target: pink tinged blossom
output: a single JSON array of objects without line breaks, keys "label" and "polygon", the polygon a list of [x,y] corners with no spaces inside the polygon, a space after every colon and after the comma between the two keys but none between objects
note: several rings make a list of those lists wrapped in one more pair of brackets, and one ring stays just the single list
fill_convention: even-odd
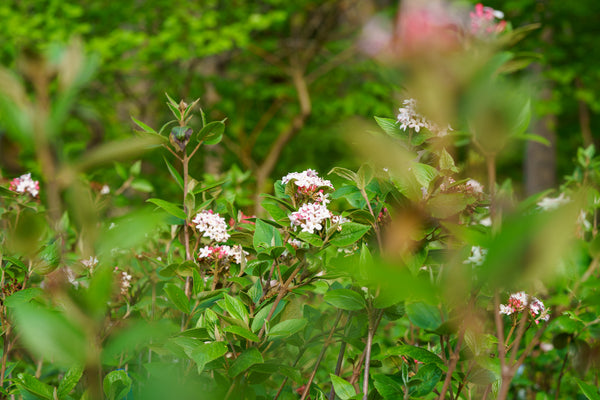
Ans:
[{"label": "pink tinged blossom", "polygon": [[198,260],[207,262],[224,261],[233,262],[238,264],[242,263],[242,261],[249,252],[244,251],[240,245],[233,246],[223,245],[218,246],[206,246],[199,249]]},{"label": "pink tinged blossom", "polygon": [[84,266],[91,270],[93,270],[96,265],[98,264],[98,260],[96,257],[90,256],[89,259],[85,259],[80,261]]},{"label": "pink tinged blossom", "polygon": [[329,180],[325,180],[319,177],[317,172],[311,169],[308,169],[304,171],[299,173],[295,172],[290,173],[283,177],[282,176],[282,181],[285,185],[293,179],[296,179],[295,184],[299,189],[301,188],[305,191],[310,190],[314,191],[319,187],[327,186],[333,189],[333,186]]},{"label": "pink tinged blossom", "polygon": [[542,301],[532,296],[527,295],[524,291],[512,294],[509,298],[507,306],[503,304],[499,306],[499,313],[501,314],[510,315],[528,310],[530,314],[534,319],[535,323],[539,325],[539,321],[549,321],[549,309],[546,309]]},{"label": "pink tinged blossom", "polygon": [[230,236],[227,232],[227,225],[224,218],[220,217],[218,213],[215,213],[211,210],[204,210],[197,214],[191,223],[195,224],[197,229],[202,233],[204,237],[207,237],[217,242],[224,242],[228,240]]},{"label": "pink tinged blossom", "polygon": [[506,21],[501,19],[505,17],[502,12],[489,7],[486,7],[479,3],[475,7],[475,11],[470,12],[471,33],[475,35],[487,35],[500,33],[506,28]]},{"label": "pink tinged blossom", "polygon": [[326,219],[331,218],[331,213],[325,205],[317,203],[307,203],[302,205],[299,210],[290,214],[289,216],[291,223],[295,228],[300,227],[303,232],[313,233],[322,229]]},{"label": "pink tinged blossom", "polygon": [[39,182],[31,179],[31,173],[27,173],[17,178],[15,178],[11,181],[9,186],[10,190],[14,191],[18,193],[29,193],[33,197],[37,197],[39,193]]},{"label": "pink tinged blossom", "polygon": [[402,56],[407,58],[416,56],[429,57],[436,54],[450,52],[460,48],[460,42],[458,33],[460,24],[460,18],[451,7],[442,1],[426,1],[414,0],[410,1],[403,1],[395,34],[396,48]]},{"label": "pink tinged blossom", "polygon": [[465,185],[474,192],[477,193],[483,193],[483,187],[478,181],[471,179],[469,179],[466,183]]}]

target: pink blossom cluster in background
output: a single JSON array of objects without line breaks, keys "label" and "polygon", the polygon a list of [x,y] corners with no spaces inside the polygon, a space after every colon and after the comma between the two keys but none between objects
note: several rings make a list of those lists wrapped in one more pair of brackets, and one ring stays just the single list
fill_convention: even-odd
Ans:
[{"label": "pink blossom cluster in background", "polygon": [[18,193],[29,193],[33,197],[37,197],[39,193],[39,181],[34,181],[31,177],[31,173],[27,173],[17,178],[15,178],[11,181],[9,186],[10,190],[14,191]]},{"label": "pink blossom cluster in background", "polygon": [[217,242],[224,242],[228,240],[230,236],[227,232],[227,225],[225,219],[221,217],[218,213],[215,213],[211,210],[203,210],[195,216],[192,222],[200,232],[204,232],[203,236],[211,239]]},{"label": "pink blossom cluster in background", "polygon": [[[481,35],[499,33],[503,31],[506,27],[506,21],[501,19],[504,18],[504,14],[500,11],[484,6],[479,2],[475,7],[475,11],[470,12],[471,32],[476,35]],[[499,22],[495,21],[499,20]]]},{"label": "pink blossom cluster in background", "polygon": [[546,309],[542,301],[521,291],[513,294],[509,298],[507,305],[501,304],[499,308],[499,313],[502,314],[510,315],[522,312],[529,309],[531,316],[535,318],[535,323],[538,324],[540,320],[547,321],[549,320],[549,310]]}]

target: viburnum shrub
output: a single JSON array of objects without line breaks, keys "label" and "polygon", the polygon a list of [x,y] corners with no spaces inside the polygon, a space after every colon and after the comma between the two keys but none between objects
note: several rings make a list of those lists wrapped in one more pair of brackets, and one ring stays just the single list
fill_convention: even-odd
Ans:
[{"label": "viburnum shrub", "polygon": [[[174,118],[157,130],[134,118],[137,138],[103,145],[73,160],[45,156],[60,153],[61,142],[49,140],[57,131],[56,120],[74,92],[54,93],[47,81],[35,81],[37,95],[48,95],[47,101],[14,104],[0,101],[1,111],[19,121],[35,118],[36,133],[26,130],[29,124],[11,124],[23,146],[34,149],[39,158],[32,173],[3,179],[0,188],[0,255],[2,287],[0,310],[3,343],[0,390],[5,398],[76,399],[440,399],[575,398],[580,392],[589,399],[597,399],[598,325],[597,277],[600,252],[596,218],[600,195],[600,160],[592,146],[578,151],[575,170],[556,195],[547,191],[518,202],[509,182],[496,182],[496,161],[513,138],[540,139],[527,134],[529,101],[516,101],[498,70],[509,58],[489,53],[474,83],[459,93],[467,111],[456,118],[441,118],[445,113],[428,114],[432,104],[406,96],[395,118],[376,117],[381,133],[361,131],[353,136],[366,158],[358,170],[336,167],[328,171],[290,172],[274,183],[272,193],[262,194],[263,216],[246,215],[249,195],[230,181],[245,174],[233,169],[223,179],[202,175],[193,167],[204,146],[218,144],[224,136],[225,121],[207,121],[198,101],[166,100]],[[399,30],[408,33],[400,57],[411,54],[410,63],[423,62],[430,74],[435,72],[421,40],[450,58],[473,50],[476,42],[489,49],[505,28],[496,11],[477,5],[470,24],[436,8],[417,9],[408,9],[421,19],[405,21]],[[146,198],[147,207],[133,207],[133,194],[154,192],[138,161],[127,170],[122,163],[113,164],[121,186],[89,181],[95,169],[144,150],[164,159],[164,174],[178,192],[170,198]],[[457,155],[468,146],[485,162],[485,174],[472,179]],[[85,81],[87,61],[77,65],[79,74],[58,69],[57,80],[71,78],[73,91]],[[412,36],[415,21],[423,22],[428,35]],[[19,90],[3,93],[2,101],[25,88],[11,81]],[[459,36],[439,38],[450,29]],[[72,47],[63,57],[77,53]]]}]

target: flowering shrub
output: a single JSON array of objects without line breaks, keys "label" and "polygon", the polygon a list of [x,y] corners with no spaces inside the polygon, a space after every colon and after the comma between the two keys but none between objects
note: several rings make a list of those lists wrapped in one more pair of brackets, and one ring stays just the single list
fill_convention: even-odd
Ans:
[{"label": "flowering shrub", "polygon": [[[207,121],[198,103],[166,98],[174,118],[158,131],[133,117],[138,136],[130,142],[105,145],[69,165],[41,156],[42,190],[28,173],[0,189],[2,290],[0,308],[3,344],[0,390],[5,397],[56,399],[195,398],[222,399],[442,399],[575,398],[579,392],[594,400],[599,392],[590,384],[597,370],[598,331],[597,273],[599,255],[596,216],[600,195],[600,161],[592,147],[578,151],[576,170],[553,199],[544,192],[518,202],[509,183],[496,183],[495,161],[508,140],[521,139],[528,123],[528,105],[515,111],[497,98],[492,104],[506,106],[506,120],[497,117],[486,101],[471,107],[446,130],[428,116],[431,105],[417,111],[417,101],[405,100],[397,118],[375,118],[383,133],[359,132],[366,162],[357,170],[335,167],[323,179],[314,169],[286,174],[261,201],[264,215],[245,216],[243,191],[226,190],[226,180],[202,178],[189,167],[205,146],[217,144],[224,138],[225,121]],[[114,167],[122,183],[113,190],[87,180],[85,169],[111,163],[117,148],[120,156],[132,156],[143,150],[160,152],[176,196],[146,198],[147,207],[133,208],[131,192],[154,193],[144,182],[141,162]],[[468,45],[452,35],[450,48],[439,34],[448,30],[429,18],[458,22],[454,14],[431,8],[416,11],[421,19],[403,21],[407,40],[417,40],[414,23],[426,26],[427,40],[437,40],[446,55]],[[468,144],[485,160],[486,178],[470,179],[457,156],[456,143]],[[477,29],[499,33],[495,11],[478,5],[471,17],[478,20]],[[483,80],[498,86],[498,72],[485,61],[471,90],[478,93]],[[60,154],[60,141],[41,140],[37,154]],[[500,138],[488,136],[484,127],[506,127]],[[55,119],[36,121],[41,128]]]}]

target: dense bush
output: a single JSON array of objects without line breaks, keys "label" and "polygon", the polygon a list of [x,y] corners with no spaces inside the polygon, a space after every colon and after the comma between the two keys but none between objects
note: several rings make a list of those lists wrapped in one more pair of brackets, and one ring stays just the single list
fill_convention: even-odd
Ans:
[{"label": "dense bush", "polygon": [[[266,216],[247,215],[255,198],[246,173],[234,168],[221,177],[199,173],[194,162],[206,147],[222,141],[228,120],[209,121],[197,101],[174,100],[167,95],[167,106],[175,118],[157,130],[134,116],[135,137],[107,143],[78,154],[64,151],[70,145],[60,134],[79,90],[89,81],[95,63],[75,46],[54,48],[45,58],[24,58],[24,77],[3,69],[0,102],[3,124],[13,139],[36,156],[27,163],[33,172],[5,179],[0,188],[1,315],[3,347],[0,376],[2,396],[27,399],[162,399],[166,398],[251,399],[493,399],[598,398],[598,246],[596,212],[600,195],[600,161],[593,146],[578,150],[573,171],[557,193],[544,192],[519,201],[509,182],[496,183],[496,159],[517,140],[544,140],[528,133],[531,101],[522,83],[509,74],[515,56],[505,47],[529,29],[508,30],[495,11],[478,5],[467,25],[447,9],[407,8],[398,28],[404,39],[373,50],[373,56],[404,72],[407,96],[396,118],[375,117],[376,125],[356,120],[345,127],[346,138],[365,161],[357,170],[335,167],[326,176],[311,169],[285,174],[260,201]],[[152,186],[141,161],[127,162],[144,152],[161,161],[164,189]],[[487,166],[474,180],[458,159],[466,150]],[[97,176],[108,176],[114,171],[111,184],[96,181]],[[149,197],[149,193],[167,193],[168,197]]]}]

